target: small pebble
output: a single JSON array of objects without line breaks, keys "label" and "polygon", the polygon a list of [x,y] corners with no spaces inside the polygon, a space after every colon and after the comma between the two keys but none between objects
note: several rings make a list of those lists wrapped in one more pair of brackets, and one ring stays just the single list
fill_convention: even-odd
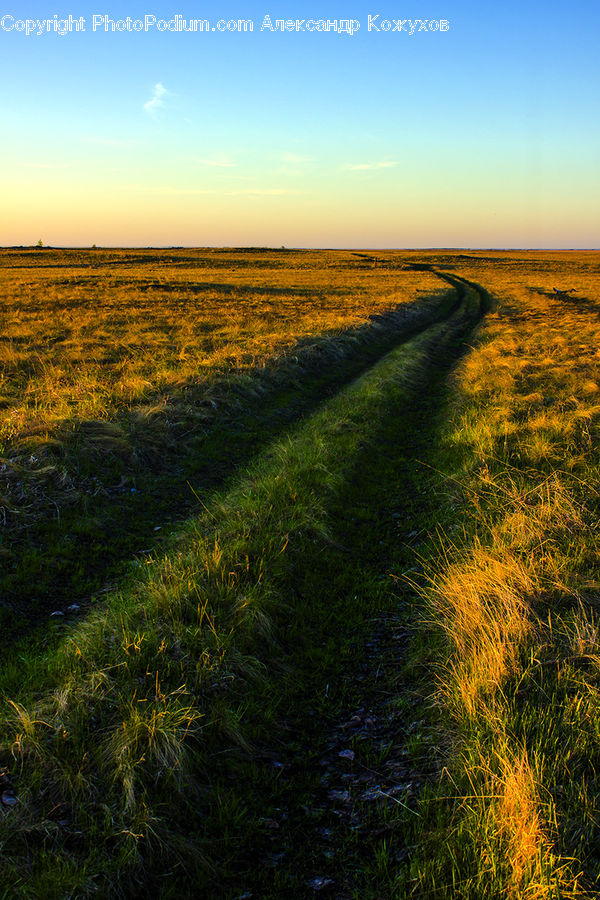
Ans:
[{"label": "small pebble", "polygon": [[307,882],[308,887],[312,888],[312,889],[317,891],[327,887],[334,883],[332,879],[324,877],[316,877]]}]

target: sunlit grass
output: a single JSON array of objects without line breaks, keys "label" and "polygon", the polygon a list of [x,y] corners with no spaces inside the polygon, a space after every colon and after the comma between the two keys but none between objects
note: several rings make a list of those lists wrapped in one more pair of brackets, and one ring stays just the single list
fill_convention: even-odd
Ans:
[{"label": "sunlit grass", "polygon": [[[2,294],[2,337],[0,341],[0,455],[3,478],[1,505],[13,528],[30,524],[37,515],[53,513],[102,487],[88,478],[88,458],[105,457],[103,486],[118,482],[125,471],[177,441],[219,419],[238,393],[260,387],[262,378],[322,350],[318,343],[367,325],[371,316],[442,290],[436,276],[403,269],[403,261],[391,256],[384,268],[375,268],[350,253],[195,251],[38,251],[0,251],[0,287]],[[108,458],[117,460],[111,471]]]},{"label": "sunlit grass", "polygon": [[[580,737],[594,729],[589,698],[597,695],[599,642],[597,626],[598,542],[596,535],[600,494],[600,462],[596,387],[599,379],[600,283],[595,255],[514,254],[503,260],[472,257],[462,272],[485,285],[498,300],[497,312],[488,317],[473,352],[464,358],[454,378],[454,410],[446,432],[446,443],[460,463],[450,464],[456,501],[462,494],[465,540],[445,550],[446,560],[434,564],[426,599],[434,621],[444,632],[446,649],[438,661],[439,700],[451,715],[456,754],[439,794],[457,793],[447,821],[447,845],[414,874],[425,894],[440,892],[440,884],[457,884],[457,896],[555,897],[580,896],[600,883],[594,798],[589,785],[599,764],[598,751]],[[568,299],[555,295],[553,287],[578,287]]]},{"label": "sunlit grass", "polygon": [[[560,253],[382,253],[377,267],[352,254],[195,251],[3,254],[6,325],[0,383],[4,527],[40,516],[31,499],[50,498],[58,505],[91,488],[84,476],[86,453],[134,467],[229,413],[297,360],[335,358],[373,314],[441,290],[433,273],[403,268],[415,262],[473,280],[493,294],[497,304],[451,378],[452,393],[437,466],[448,476],[444,508],[454,516],[452,538],[437,534],[432,520],[426,582],[419,582],[428,655],[426,676],[444,759],[438,784],[406,822],[414,854],[401,872],[382,849],[376,861],[378,884],[403,884],[411,897],[542,898],[581,896],[600,887],[598,780],[600,768],[600,453],[600,287],[596,255]],[[197,818],[216,816],[223,833],[243,816],[243,789],[210,795],[217,768],[251,749],[250,729],[278,718],[276,695],[291,675],[279,653],[286,634],[302,635],[305,598],[285,590],[288,568],[315,566],[315,548],[326,542],[329,498],[342,495],[345,474],[370,429],[395,401],[413,398],[432,361],[458,348],[450,324],[437,325],[407,343],[395,358],[326,403],[318,414],[284,435],[155,558],[146,560],[138,577],[77,629],[51,661],[32,660],[31,683],[12,695],[5,721],[5,764],[21,767],[20,804],[5,828],[6,876],[16,885],[36,846],[34,885],[39,894],[52,871],[57,891],[91,893],[107,858],[127,872],[129,893],[167,850],[183,869],[209,871],[212,846]],[[554,287],[578,292],[557,296]],[[14,685],[16,667],[4,675]]]},{"label": "sunlit grass", "polygon": [[[389,410],[407,402],[428,376],[432,358],[451,349],[478,313],[474,296],[454,319],[433,324],[395,350],[272,445],[226,491],[212,497],[203,514],[188,521],[167,549],[69,635],[49,661],[32,659],[27,684],[8,708],[3,754],[20,773],[19,817],[5,823],[6,882],[17,884],[20,859],[28,858],[31,833],[56,838],[55,859],[31,858],[31,890],[44,895],[44,884],[69,862],[71,840],[77,844],[82,870],[94,873],[102,891],[114,890],[117,871],[129,896],[138,882],[148,884],[164,853],[178,860],[178,877],[208,878],[211,864],[224,864],[223,836],[216,823],[229,830],[235,817],[218,785],[252,749],[251,733],[265,731],[291,692],[295,672],[287,670],[295,652],[282,653],[289,634],[302,642],[315,598],[305,598],[287,589],[294,568],[315,564],[311,554],[328,541],[328,506],[340,493],[371,428]],[[64,838],[53,820],[55,809],[64,809]],[[351,615],[362,618],[358,604]],[[234,789],[243,798],[244,784]]]}]

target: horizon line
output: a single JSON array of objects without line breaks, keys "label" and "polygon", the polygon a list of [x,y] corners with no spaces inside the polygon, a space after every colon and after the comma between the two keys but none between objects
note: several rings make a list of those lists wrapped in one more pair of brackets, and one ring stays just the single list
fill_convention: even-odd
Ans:
[{"label": "horizon line", "polygon": [[92,245],[74,244],[55,245],[47,244],[20,244],[16,245],[0,245],[0,251],[21,250],[153,250],[239,250],[300,251],[339,251],[352,250],[389,251],[465,251],[535,251],[600,252],[600,247],[554,246],[450,246],[446,245],[418,246],[379,246],[357,245],[329,246],[287,245],[227,245],[223,244],[205,245],[188,244],[184,245],[157,244],[153,245],[115,244]]}]

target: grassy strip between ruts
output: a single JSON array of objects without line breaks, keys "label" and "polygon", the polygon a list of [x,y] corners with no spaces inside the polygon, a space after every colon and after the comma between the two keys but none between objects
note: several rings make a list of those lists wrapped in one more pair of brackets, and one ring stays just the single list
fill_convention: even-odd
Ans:
[{"label": "grassy strip between ruts", "polygon": [[[382,411],[409,398],[435,358],[451,353],[479,314],[479,296],[464,288],[464,303],[449,321],[433,326],[384,358],[370,372],[332,399],[288,437],[273,444],[227,494],[212,498],[202,518],[189,522],[164,558],[149,562],[145,575],[125,591],[111,596],[105,609],[75,630],[57,655],[43,661],[30,660],[28,681],[17,699],[7,698],[10,714],[4,717],[5,763],[19,761],[19,803],[1,823],[4,854],[3,883],[23,896],[50,897],[133,894],[167,864],[174,871],[169,889],[174,893],[180,880],[208,867],[219,854],[219,798],[211,794],[211,783],[235,748],[247,749],[250,732],[267,728],[286,698],[286,680],[293,679],[293,656],[282,653],[281,642],[302,631],[302,607],[284,593],[289,566],[310,565],[316,542],[327,539],[327,499],[338,491],[354,456]],[[5,686],[15,676],[5,672]]]},{"label": "grassy strip between ruts", "polygon": [[435,627],[440,638],[428,658],[439,671],[439,701],[449,714],[449,726],[454,735],[454,757],[438,785],[422,803],[415,841],[422,847],[405,878],[406,895],[426,897],[497,898],[536,898],[597,896],[600,877],[598,794],[600,763],[600,649],[598,615],[599,564],[598,543],[600,463],[597,440],[600,420],[598,351],[600,331],[596,307],[566,305],[531,293],[527,302],[501,302],[498,314],[488,320],[483,340],[464,361],[455,378],[454,412],[445,433],[448,468],[456,480],[455,500],[466,518],[463,539],[445,540],[447,554],[429,575],[427,628]]},{"label": "grassy strip between ruts", "polygon": [[[20,517],[20,526],[9,519],[4,521],[0,559],[3,564],[0,579],[0,626],[4,639],[2,650],[54,611],[64,611],[75,602],[80,606],[122,572],[140,547],[151,548],[157,544],[156,527],[162,528],[174,518],[180,521],[198,510],[190,485],[201,495],[216,488],[295,420],[308,413],[327,395],[349,382],[397,344],[450,314],[456,296],[452,291],[414,303],[404,303],[357,326],[333,335],[313,337],[288,358],[251,375],[241,374],[216,379],[209,394],[202,393],[202,404],[208,403],[212,415],[199,414],[199,418],[183,416],[176,429],[173,425],[156,444],[152,459],[140,452],[137,462],[121,460],[107,442],[93,460],[98,483],[71,505],[62,491],[48,494],[40,481],[30,498],[30,517]],[[63,474],[78,471],[83,463],[79,451],[61,460]],[[20,485],[27,484],[28,476],[21,474]],[[100,430],[111,423],[97,422]]]}]

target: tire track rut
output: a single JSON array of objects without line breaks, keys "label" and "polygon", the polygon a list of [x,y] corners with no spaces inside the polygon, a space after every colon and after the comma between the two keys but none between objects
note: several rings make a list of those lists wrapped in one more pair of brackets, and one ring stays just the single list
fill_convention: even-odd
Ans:
[{"label": "tire track rut", "polygon": [[[404,819],[418,816],[418,796],[442,765],[439,757],[420,758],[426,698],[413,673],[403,671],[415,633],[414,597],[400,579],[394,578],[392,605],[383,603],[367,634],[347,652],[340,641],[339,654],[347,660],[347,668],[322,672],[320,679],[305,673],[299,680],[296,712],[281,721],[273,742],[259,750],[250,779],[264,796],[262,839],[242,851],[238,876],[226,880],[222,895],[230,900],[327,897],[337,900],[382,900],[393,895],[394,873],[410,863],[412,848],[404,836]],[[390,572],[417,571],[439,511],[440,476],[414,464],[431,456],[446,401],[444,378],[465,349],[465,341],[491,303],[486,290],[465,279],[440,273],[458,291],[459,301],[446,321],[446,335],[429,348],[430,378],[416,392],[400,423],[391,409],[386,422],[374,423],[373,437],[356,462],[354,472],[332,516],[335,537],[344,552],[332,546],[325,575],[300,577],[298,589],[304,595],[326,595],[338,569],[349,568],[377,591]]]}]

